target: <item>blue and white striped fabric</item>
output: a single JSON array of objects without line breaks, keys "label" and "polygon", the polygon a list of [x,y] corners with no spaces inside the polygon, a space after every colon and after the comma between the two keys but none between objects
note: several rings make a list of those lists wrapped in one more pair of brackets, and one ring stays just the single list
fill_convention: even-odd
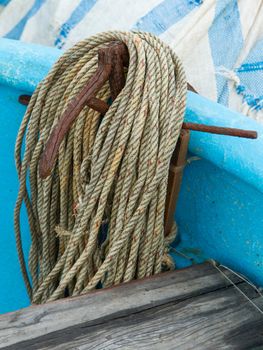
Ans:
[{"label": "blue and white striped fabric", "polygon": [[186,69],[188,80],[197,90],[200,94],[263,122],[263,0],[110,0],[0,0],[0,6],[4,7],[0,15],[0,36],[66,49],[81,39],[102,31],[117,29],[122,30],[139,30],[151,32],[159,36],[174,48],[183,61]]},{"label": "blue and white striped fabric", "polygon": [[11,0],[0,0],[0,14],[9,2]]}]

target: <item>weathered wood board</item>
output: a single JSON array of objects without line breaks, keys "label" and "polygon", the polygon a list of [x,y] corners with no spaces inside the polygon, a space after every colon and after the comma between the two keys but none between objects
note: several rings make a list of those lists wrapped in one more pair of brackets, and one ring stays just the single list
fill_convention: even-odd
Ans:
[{"label": "weathered wood board", "polygon": [[[9,349],[147,349],[245,349],[263,346],[263,316],[256,310],[232,287],[228,283],[214,267],[208,264],[202,264],[189,268],[152,277],[143,281],[136,281],[105,290],[101,290],[82,297],[67,299],[57,302],[39,306],[35,306],[16,312],[0,316],[0,347]],[[246,292],[258,303],[263,304],[250,287]],[[244,287],[242,282],[235,279],[239,286]]]}]

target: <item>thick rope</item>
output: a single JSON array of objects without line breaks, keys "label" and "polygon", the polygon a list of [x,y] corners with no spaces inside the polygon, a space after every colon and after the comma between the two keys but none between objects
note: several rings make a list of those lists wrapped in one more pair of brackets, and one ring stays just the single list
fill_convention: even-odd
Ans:
[{"label": "thick rope", "polygon": [[[33,302],[38,303],[54,300],[64,296],[82,294],[101,286],[105,287],[158,273],[162,270],[162,263],[173,264],[167,257],[167,244],[172,236],[164,239],[164,213],[169,163],[181,129],[186,103],[186,78],[181,62],[168,46],[149,33],[115,32],[106,32],[80,42],[63,54],[47,76],[38,86],[31,99],[17,137],[16,148],[16,163],[20,184],[15,210],[15,227],[17,247],[21,266],[28,292]],[[68,104],[79,92],[97,69],[97,51],[115,40],[123,41],[128,47],[130,59],[125,86],[101,121],[99,113],[85,106],[61,145],[57,161],[52,173],[47,179],[43,180],[38,176],[38,164],[44,146],[52,130]],[[27,268],[22,247],[20,227],[20,212],[23,201],[27,209],[32,241]],[[97,96],[106,102],[110,96],[109,86],[107,82]]]}]

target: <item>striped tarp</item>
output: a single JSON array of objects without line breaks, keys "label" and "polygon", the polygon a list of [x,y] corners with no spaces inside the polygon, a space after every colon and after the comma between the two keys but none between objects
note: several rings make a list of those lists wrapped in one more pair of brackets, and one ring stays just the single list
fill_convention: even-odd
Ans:
[{"label": "striped tarp", "polygon": [[173,47],[185,64],[188,80],[197,90],[200,94],[254,118],[263,121],[263,0],[89,0],[0,0],[0,6],[5,6],[0,15],[0,36],[8,38],[38,43],[65,49],[73,45],[76,41],[102,31],[117,29],[122,30],[139,30],[151,32],[159,36]]}]

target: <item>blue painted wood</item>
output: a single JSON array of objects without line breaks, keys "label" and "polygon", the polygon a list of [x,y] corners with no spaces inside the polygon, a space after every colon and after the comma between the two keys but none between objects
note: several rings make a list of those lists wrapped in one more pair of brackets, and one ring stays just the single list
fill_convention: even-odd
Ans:
[{"label": "blue painted wood", "polygon": [[258,139],[255,140],[235,138],[230,136],[225,136],[196,132],[191,132],[190,151],[201,157],[209,160],[213,163],[243,180],[256,187],[259,191],[263,192],[263,136],[263,125],[241,114],[231,111],[224,106],[213,102],[189,91],[188,95],[187,108],[185,119],[188,121],[211,125],[223,126],[237,128],[241,128],[251,130],[256,130],[258,133]]},{"label": "blue painted wood", "polygon": [[[263,233],[263,127],[251,120],[222,106],[190,92],[188,94],[186,120],[213,125],[228,126],[257,130],[259,134],[258,140],[249,140],[195,132],[191,132],[190,151],[195,155],[199,156],[203,159],[193,162],[186,168],[176,216],[180,230],[180,241],[176,243],[178,249],[200,261],[209,258],[214,258],[245,274],[258,284],[263,286]],[[37,84],[47,73],[62,52],[56,49],[4,39],[0,39],[0,119],[1,125],[0,150],[0,164],[2,171],[0,177],[1,198],[0,205],[0,223],[2,232],[0,239],[0,312],[8,312],[29,304],[20,272],[15,246],[13,227],[13,210],[18,185],[14,164],[14,146],[16,134],[25,109],[16,101],[19,94],[33,92]],[[25,214],[21,214],[25,234],[24,241],[26,252],[30,244]],[[176,257],[178,266],[185,266],[190,263],[184,259]]]},{"label": "blue painted wood", "polygon": [[[25,107],[17,103],[18,96],[23,92],[20,90],[15,90],[7,86],[0,85],[0,123],[1,127],[0,136],[0,187],[1,191],[0,208],[0,225],[1,229],[0,240],[0,313],[15,310],[21,307],[27,306],[29,302],[20,271],[16,250],[13,223],[13,215],[15,202],[18,189],[18,182],[15,169],[14,152],[15,141],[18,129],[25,111]],[[25,210],[22,210],[22,231],[27,234],[23,238],[23,246],[27,252],[30,242]]]},{"label": "blue painted wood", "polygon": [[[197,262],[212,258],[233,269],[245,275],[258,285],[263,286],[263,199],[262,192],[244,181],[205,159],[191,162],[185,170],[183,181],[176,212],[176,219],[178,223],[181,242],[175,247],[188,256],[193,257]],[[186,261],[181,259],[178,266],[185,266]]]}]

